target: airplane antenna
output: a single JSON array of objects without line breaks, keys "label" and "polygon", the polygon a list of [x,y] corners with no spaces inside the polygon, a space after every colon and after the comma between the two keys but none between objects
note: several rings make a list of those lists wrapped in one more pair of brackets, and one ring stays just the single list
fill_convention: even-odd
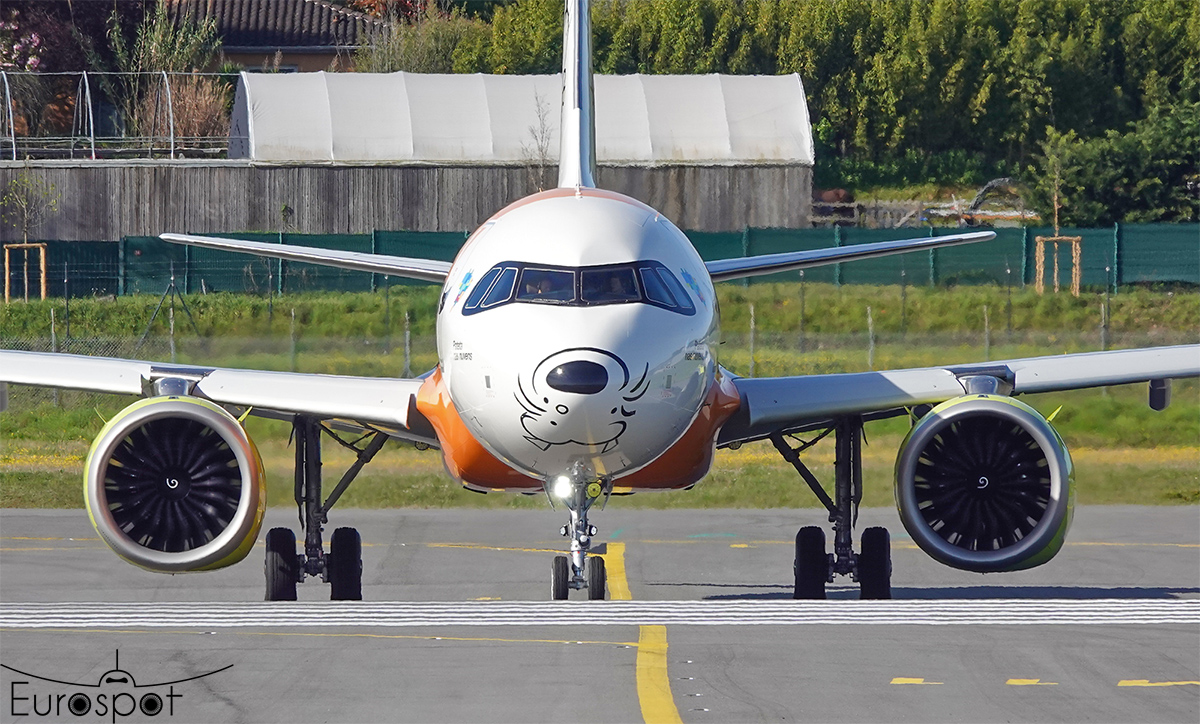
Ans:
[{"label": "airplane antenna", "polygon": [[559,188],[595,187],[595,156],[594,97],[592,77],[591,36],[589,0],[567,0],[565,4],[562,71],[563,79],[560,132]]}]

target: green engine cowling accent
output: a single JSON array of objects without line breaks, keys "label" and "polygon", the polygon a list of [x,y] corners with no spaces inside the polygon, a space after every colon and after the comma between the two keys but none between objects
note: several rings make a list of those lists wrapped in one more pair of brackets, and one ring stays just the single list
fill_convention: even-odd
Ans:
[{"label": "green engine cowling accent", "polygon": [[[265,470],[258,450],[237,419],[223,408],[207,400],[190,396],[157,396],[136,401],[109,420],[94,441],[85,460],[83,483],[85,505],[94,528],[107,545],[127,562],[154,572],[173,573],[214,570],[237,563],[246,557],[256,542],[266,508]],[[240,478],[239,495],[236,505],[236,512],[226,526],[203,545],[181,552],[153,550],[132,539],[115,520],[106,490],[106,480],[114,451],[144,424],[163,419],[182,419],[195,422],[219,436],[232,452]]]},{"label": "green engine cowling accent", "polygon": [[[936,406],[913,426],[901,445],[895,468],[894,494],[902,522],[916,544],[933,558],[951,567],[978,572],[999,572],[1023,570],[1046,563],[1061,550],[1073,517],[1074,501],[1074,469],[1067,447],[1059,434],[1045,418],[1027,404],[1006,396],[983,394],[971,394],[951,399]],[[929,506],[929,500],[923,500],[916,470],[925,450],[938,438],[941,445],[954,444],[955,424],[969,418],[994,419],[1001,428],[1010,422],[1030,437],[1044,460],[1049,479],[1048,501],[1044,513],[1032,528],[1010,545],[984,550],[963,547],[947,539],[933,527],[922,511]]]}]

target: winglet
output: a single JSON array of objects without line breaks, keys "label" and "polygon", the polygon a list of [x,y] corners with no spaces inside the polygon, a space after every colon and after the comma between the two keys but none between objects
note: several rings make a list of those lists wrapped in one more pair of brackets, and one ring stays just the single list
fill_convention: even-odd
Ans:
[{"label": "winglet", "polygon": [[563,46],[562,79],[563,84],[560,129],[559,188],[595,188],[595,153],[594,98],[592,77],[590,7],[589,0],[567,0],[565,4]]}]

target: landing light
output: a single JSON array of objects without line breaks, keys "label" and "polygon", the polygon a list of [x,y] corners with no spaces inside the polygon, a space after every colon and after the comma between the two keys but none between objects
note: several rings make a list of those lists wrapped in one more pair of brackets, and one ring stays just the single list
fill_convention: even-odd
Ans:
[{"label": "landing light", "polygon": [[561,475],[554,479],[552,491],[555,497],[565,500],[572,496],[573,491],[573,487],[570,479],[566,475]]}]

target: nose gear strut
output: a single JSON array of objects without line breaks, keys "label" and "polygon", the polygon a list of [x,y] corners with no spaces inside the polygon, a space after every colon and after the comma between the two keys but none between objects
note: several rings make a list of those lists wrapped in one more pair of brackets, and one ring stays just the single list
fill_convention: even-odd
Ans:
[{"label": "nose gear strut", "polygon": [[570,482],[570,491],[568,495],[558,497],[568,509],[570,516],[569,522],[560,528],[560,534],[571,539],[569,556],[555,556],[552,569],[552,600],[567,600],[569,590],[587,590],[589,600],[604,600],[606,590],[606,575],[604,559],[597,555],[589,556],[592,541],[598,529],[588,521],[588,513],[593,504],[604,494],[606,503],[612,489],[611,481],[578,479]]}]

